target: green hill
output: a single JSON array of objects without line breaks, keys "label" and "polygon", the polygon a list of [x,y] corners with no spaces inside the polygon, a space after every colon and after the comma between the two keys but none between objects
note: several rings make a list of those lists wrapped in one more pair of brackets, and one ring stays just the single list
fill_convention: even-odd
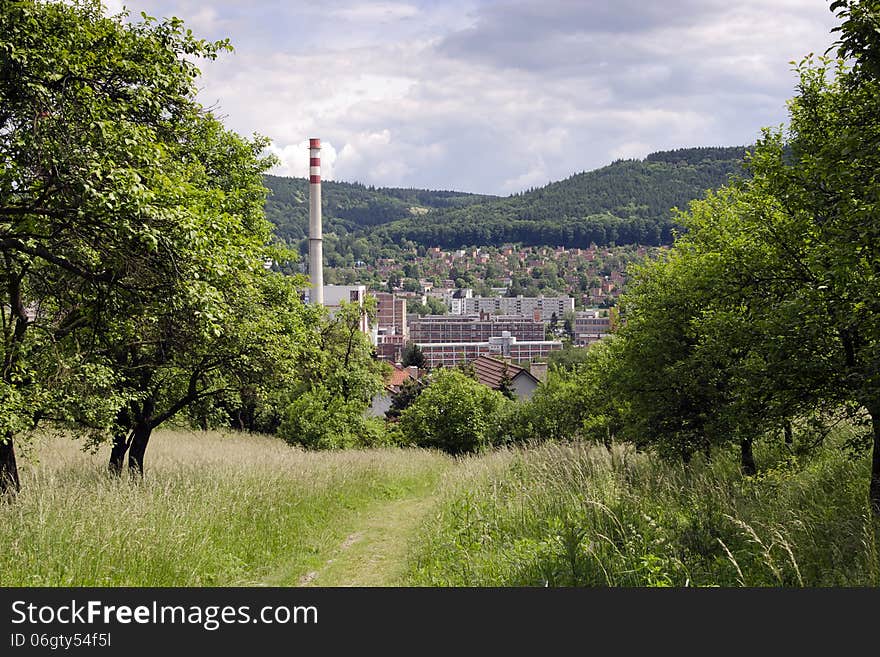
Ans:
[{"label": "green hill", "polygon": [[[741,175],[746,147],[708,147],[656,152],[641,160],[619,160],[607,166],[538,188],[503,198],[459,193],[408,189],[370,188],[358,184],[324,183],[324,219],[326,231],[358,234],[373,242],[399,243],[406,239],[420,245],[452,248],[468,245],[497,245],[512,242],[534,245],[584,247],[593,242],[599,245],[637,243],[654,245],[672,242],[673,207],[685,208],[690,200],[702,197],[707,189],[717,188],[727,182],[732,175]],[[278,235],[288,241],[300,239],[307,234],[308,193],[306,180],[267,176],[267,184],[274,192],[267,204],[268,217],[278,226]]]},{"label": "green hill", "polygon": [[[356,183],[323,181],[322,186],[322,216],[324,232],[344,234],[364,232],[377,225],[404,219],[420,217],[428,213],[458,208],[488,200],[494,197],[447,191],[392,188],[375,188]],[[287,243],[294,243],[308,236],[309,195],[308,182],[305,178],[292,178],[267,175],[264,182],[271,191],[266,204],[267,217],[276,225],[276,234]]]}]

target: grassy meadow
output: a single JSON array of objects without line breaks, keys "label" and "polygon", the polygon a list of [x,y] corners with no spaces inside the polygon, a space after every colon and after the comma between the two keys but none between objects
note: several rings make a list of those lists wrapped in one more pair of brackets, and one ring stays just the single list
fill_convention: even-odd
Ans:
[{"label": "grassy meadow", "polygon": [[871,514],[866,493],[869,469],[868,458],[850,460],[832,445],[798,467],[775,453],[761,454],[766,471],[755,478],[742,478],[733,454],[689,467],[662,462],[621,445],[611,449],[583,443],[500,452],[487,460],[475,460],[446,479],[442,504],[433,521],[423,527],[418,549],[411,557],[408,576],[412,584],[431,586],[809,586],[880,586],[880,524]]},{"label": "grassy meadow", "polygon": [[869,472],[868,458],[851,459],[834,442],[798,464],[783,451],[759,450],[760,476],[741,478],[734,453],[686,467],[661,461],[625,446],[605,447],[582,443],[537,445],[454,459],[428,450],[388,449],[306,452],[273,438],[211,432],[159,431],[148,450],[146,479],[114,478],[106,474],[106,448],[91,456],[70,439],[43,437],[21,459],[22,491],[16,501],[0,505],[0,586],[226,586],[249,585],[586,586],[880,586],[879,524],[870,513],[865,493]]},{"label": "grassy meadow", "polygon": [[62,438],[44,438],[19,459],[23,488],[16,502],[0,505],[0,586],[219,586],[296,584],[300,576],[318,564],[321,553],[344,540],[361,514],[372,507],[431,488],[451,459],[428,451],[385,450],[330,452],[304,452],[277,439],[231,434],[158,431],[148,447],[145,480],[115,479],[106,473],[107,448],[94,455],[83,453],[76,442]]}]

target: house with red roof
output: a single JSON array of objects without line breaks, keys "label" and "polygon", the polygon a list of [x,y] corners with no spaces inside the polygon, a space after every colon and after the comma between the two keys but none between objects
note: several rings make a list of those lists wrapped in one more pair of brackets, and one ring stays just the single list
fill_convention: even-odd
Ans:
[{"label": "house with red roof", "polygon": [[501,390],[507,380],[507,385],[518,399],[526,399],[531,397],[539,384],[539,380],[527,370],[517,365],[494,358],[485,356],[480,356],[472,361],[477,380],[482,384],[494,390]]}]

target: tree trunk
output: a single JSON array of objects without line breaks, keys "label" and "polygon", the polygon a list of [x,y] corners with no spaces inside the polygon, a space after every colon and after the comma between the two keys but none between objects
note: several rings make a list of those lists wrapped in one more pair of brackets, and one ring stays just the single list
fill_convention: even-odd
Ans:
[{"label": "tree trunk", "polygon": [[129,458],[128,462],[130,472],[138,477],[142,477],[144,472],[143,463],[145,451],[151,435],[152,429],[152,424],[148,421],[144,421],[136,424],[133,429],[129,453]]},{"label": "tree trunk", "polygon": [[2,440],[0,440],[0,496],[7,494],[15,494],[19,492],[20,488],[20,483],[17,466],[12,435],[8,435]]},{"label": "tree trunk", "polygon": [[752,476],[758,473],[753,453],[752,446],[753,440],[750,438],[740,440],[741,454],[741,471],[744,476]]},{"label": "tree trunk", "polygon": [[126,430],[120,430],[114,433],[113,443],[108,466],[109,471],[114,475],[121,476],[124,463],[125,456],[129,448],[129,432]]},{"label": "tree trunk", "polygon": [[872,463],[871,476],[869,490],[871,504],[874,514],[880,516],[880,401],[878,403],[867,405],[867,409],[872,419],[873,436]]}]

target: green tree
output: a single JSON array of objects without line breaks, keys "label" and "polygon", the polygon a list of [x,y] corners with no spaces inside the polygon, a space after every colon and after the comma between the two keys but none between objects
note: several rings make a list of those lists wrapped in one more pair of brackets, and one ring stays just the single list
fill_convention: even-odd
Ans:
[{"label": "green tree", "polygon": [[400,287],[403,279],[399,271],[393,271],[389,273],[387,283],[387,291],[393,293],[396,289]]},{"label": "green tree", "polygon": [[502,370],[502,377],[497,390],[504,396],[512,401],[516,401],[517,398],[516,393],[513,387],[513,383],[508,370],[507,363],[505,363]]},{"label": "green tree", "polygon": [[204,166],[224,165],[218,152],[204,165],[179,156],[198,143],[193,152],[204,153],[205,126],[212,120],[195,101],[198,57],[211,59],[228,47],[226,42],[209,43],[195,38],[178,20],[126,22],[119,18],[105,18],[97,0],[56,3],[21,0],[0,4],[0,147],[5,159],[0,171],[0,263],[5,301],[1,414],[4,418],[0,443],[0,489],[18,488],[14,436],[43,418],[101,423],[118,411],[127,400],[109,392],[112,373],[106,361],[93,352],[91,341],[77,339],[103,322],[108,310],[125,306],[114,299],[158,295],[176,285],[178,254],[213,228],[222,231],[223,203],[208,190],[196,190]]},{"label": "green tree", "polygon": [[325,314],[306,331],[295,362],[299,384],[291,390],[290,399],[281,412],[282,420],[277,433],[285,440],[311,448],[335,448],[381,443],[385,438],[374,424],[367,420],[365,414],[375,394],[382,390],[389,365],[375,358],[372,346],[361,328],[366,318],[374,316],[376,307],[375,298],[369,296],[365,304],[345,303],[331,315],[325,308],[314,309]]},{"label": "green tree", "polygon": [[445,302],[440,298],[429,296],[426,300],[427,306],[429,309],[429,314],[438,315],[444,315],[448,313],[448,308]]},{"label": "green tree", "polygon": [[127,451],[130,469],[137,474],[143,474],[145,452],[153,429],[184,411],[200,407],[205,413],[218,401],[239,397],[247,389],[254,403],[278,390],[292,386],[297,380],[296,357],[303,344],[306,327],[312,322],[298,295],[306,282],[263,270],[258,258],[247,269],[245,263],[230,272],[234,278],[215,282],[216,299],[210,306],[187,304],[186,298],[166,299],[161,308],[153,308],[137,316],[125,315],[96,340],[105,341],[118,375],[119,392],[128,400],[117,415],[109,466],[112,472],[120,472]]},{"label": "green tree", "polygon": [[[659,271],[659,278],[678,275],[677,292],[663,295],[674,307],[671,336],[663,339],[659,314],[669,309],[649,301],[627,313],[627,324],[641,324],[647,310],[659,315],[656,323],[645,321],[642,336],[655,335],[657,346],[672,341],[671,357],[661,357],[655,348],[643,352],[659,360],[653,380],[686,389],[680,400],[699,401],[700,412],[678,413],[679,419],[694,418],[686,433],[753,439],[758,432],[756,419],[781,420],[815,410],[860,409],[872,422],[872,472],[868,493],[875,512],[880,512],[880,366],[880,306],[880,236],[875,219],[880,210],[877,194],[880,165],[880,83],[874,66],[880,46],[880,33],[868,26],[880,24],[880,5],[876,2],[835,2],[832,6],[844,20],[840,28],[839,53],[853,60],[805,59],[798,67],[798,94],[790,103],[790,124],[786,132],[767,130],[747,163],[753,177],[696,203],[680,218],[688,229],[666,271]],[[693,296],[693,281],[704,283],[700,306],[680,309],[685,295]],[[623,328],[628,343],[640,332]]]},{"label": "green tree", "polygon": [[428,365],[427,360],[418,344],[414,343],[407,343],[402,354],[402,366],[407,367],[414,366],[420,369],[427,369]]},{"label": "green tree", "polygon": [[390,420],[395,420],[399,418],[401,413],[413,403],[419,396],[426,385],[426,378],[421,378],[417,379],[407,378],[401,385],[398,391],[392,394],[390,407],[386,414],[386,418]]},{"label": "green tree", "polygon": [[721,411],[730,396],[725,394],[730,388],[729,360],[724,357],[728,349],[701,349],[702,332],[699,320],[717,293],[718,270],[709,259],[688,248],[681,240],[669,258],[648,264],[637,271],[634,283],[627,297],[627,323],[620,331],[619,357],[621,361],[610,389],[627,401],[626,431],[632,441],[643,447],[652,446],[665,455],[675,456],[687,461],[698,451],[710,453],[712,447],[729,442],[735,434],[720,425]]},{"label": "green tree", "polygon": [[414,403],[401,413],[399,427],[409,443],[424,447],[440,449],[453,454],[458,454],[477,451],[488,446],[498,431],[499,420],[504,407],[510,403],[503,395],[454,370],[440,370],[432,377],[432,381],[421,393]]},{"label": "green tree", "polygon": [[618,377],[622,361],[620,357],[621,340],[614,338],[595,343],[588,349],[576,349],[583,357],[567,368],[556,365],[548,371],[547,380],[540,385],[528,401],[519,403],[515,413],[506,418],[503,434],[508,442],[585,439],[598,440],[609,446],[621,428],[622,417],[617,398],[610,393]]}]

